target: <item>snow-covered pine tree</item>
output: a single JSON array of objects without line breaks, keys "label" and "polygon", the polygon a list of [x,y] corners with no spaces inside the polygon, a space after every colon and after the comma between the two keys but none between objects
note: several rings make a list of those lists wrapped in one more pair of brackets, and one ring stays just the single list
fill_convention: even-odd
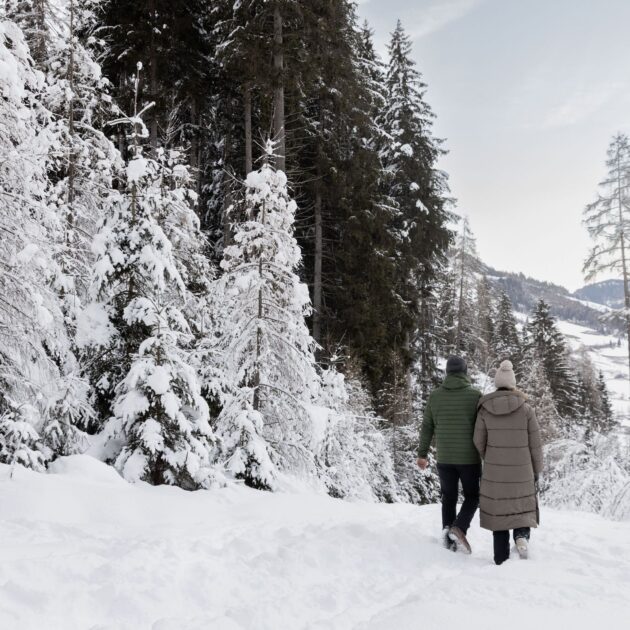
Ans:
[{"label": "snow-covered pine tree", "polygon": [[367,390],[360,380],[358,372],[352,365],[346,365],[346,371],[351,377],[347,379],[333,367],[321,371],[322,387],[317,401],[318,406],[313,408],[317,416],[324,419],[323,436],[315,453],[316,462],[322,479],[329,494],[335,497],[386,501],[391,502],[400,498],[397,487],[389,445],[377,425],[382,421],[373,412]]},{"label": "snow-covered pine tree", "polygon": [[224,323],[220,331],[220,347],[223,354],[223,369],[234,388],[227,395],[217,422],[217,434],[221,441],[221,456],[228,473],[254,487],[274,489],[279,469],[295,472],[314,471],[311,421],[307,408],[321,387],[314,356],[315,345],[305,324],[305,317],[311,312],[308,291],[297,275],[302,255],[292,232],[297,204],[288,196],[286,175],[272,167],[273,143],[267,142],[267,158],[259,169],[250,173],[246,178],[245,220],[234,227],[233,244],[225,248],[221,266],[224,273],[218,282],[218,319]]},{"label": "snow-covered pine tree", "polygon": [[503,290],[500,295],[496,309],[496,317],[494,329],[493,346],[493,352],[499,362],[508,358],[513,364],[517,373],[520,373],[521,355],[521,345],[520,341],[512,304],[508,295]]},{"label": "snow-covered pine tree", "polygon": [[[75,367],[57,283],[64,273],[54,256],[57,213],[48,205],[49,175],[46,167],[51,143],[50,129],[54,115],[45,107],[46,77],[36,70],[23,34],[15,21],[3,20],[0,37],[0,52],[5,73],[0,115],[2,122],[0,136],[0,195],[3,201],[0,220],[3,236],[0,271],[0,290],[3,306],[0,310],[0,329],[3,340],[0,355],[0,382],[2,386],[0,397],[0,458],[4,461],[20,463],[37,468],[56,455],[71,452],[80,446],[80,437],[74,425],[75,418],[87,415],[85,384],[72,373]],[[43,44],[39,20],[36,43]]]},{"label": "snow-covered pine tree", "polygon": [[607,271],[619,274],[623,281],[625,306],[615,314],[622,319],[627,337],[628,351],[628,360],[630,365],[630,266],[630,141],[627,135],[618,132],[613,138],[608,148],[606,166],[608,170],[606,178],[598,185],[600,189],[597,200],[586,207],[584,211],[584,223],[594,244],[589,256],[585,262],[584,270],[589,281],[602,272]]},{"label": "snow-covered pine tree", "polygon": [[599,393],[600,401],[600,405],[599,414],[595,422],[595,428],[599,433],[606,434],[611,432],[618,425],[610,399],[609,391],[602,371],[600,370],[598,374],[596,387]]},{"label": "snow-covered pine tree", "polygon": [[457,285],[454,270],[451,264],[445,266],[440,270],[436,285],[437,302],[438,306],[437,317],[437,324],[436,328],[439,333],[439,346],[441,354],[446,357],[452,351],[456,332]]},{"label": "snow-covered pine tree", "polygon": [[476,240],[472,232],[468,218],[464,217],[454,244],[450,251],[449,256],[453,270],[453,277],[455,284],[454,323],[453,337],[450,341],[449,353],[461,354],[472,358],[475,353],[475,349],[480,345],[478,323],[475,316],[476,310],[476,275],[480,269],[479,259],[476,248]]},{"label": "snow-covered pine tree", "polygon": [[590,437],[595,429],[596,419],[600,416],[601,404],[601,400],[599,391],[597,387],[597,375],[592,361],[585,347],[581,347],[573,360],[573,364],[576,372],[577,388],[576,422],[575,427],[584,432],[584,438],[590,441]]},{"label": "snow-covered pine tree", "polygon": [[48,179],[46,201],[51,219],[46,227],[51,239],[51,253],[57,265],[52,284],[60,299],[68,336],[73,342],[58,362],[62,376],[57,397],[49,406],[50,421],[44,438],[54,451],[65,454],[77,447],[71,443],[78,437],[73,427],[90,428],[94,426],[94,412],[89,400],[87,382],[82,374],[80,352],[74,342],[77,331],[77,319],[86,298],[89,270],[93,262],[91,244],[100,217],[108,212],[107,206],[115,174],[121,167],[120,156],[100,128],[104,120],[115,109],[108,94],[109,85],[92,53],[78,37],[78,31],[85,29],[86,7],[74,0],[54,4],[38,0],[21,0],[10,4],[9,13],[27,29],[35,22],[38,28],[29,31],[29,37],[37,48],[36,65],[45,77],[42,102],[50,113],[42,133],[48,148],[45,164]]},{"label": "snow-covered pine tree", "polygon": [[[158,153],[158,159],[145,158],[141,143],[149,135],[138,110],[132,115],[116,122],[131,125],[131,156],[126,169],[126,193],[117,197],[110,215],[106,216],[95,242],[96,259],[91,290],[93,301],[87,307],[86,319],[92,322],[90,337],[86,334],[85,343],[96,350],[96,355],[107,358],[92,362],[97,368],[92,380],[100,395],[103,411],[112,410],[103,430],[108,440],[107,454],[126,479],[178,485],[187,489],[210,484],[210,450],[213,439],[207,404],[203,398],[197,373],[190,364],[194,337],[183,310],[190,305],[191,297],[178,266],[171,242],[162,224],[172,236],[179,225],[185,200],[171,177],[177,178],[179,171]],[[138,93],[141,67],[139,63],[135,84]]]},{"label": "snow-covered pine tree", "polygon": [[480,368],[483,371],[487,373],[495,358],[494,351],[495,322],[496,318],[493,287],[485,274],[476,282],[476,318],[477,338],[478,338],[474,361]]},{"label": "snow-covered pine tree", "polygon": [[527,357],[534,357],[541,362],[559,414],[563,417],[567,430],[576,420],[576,414],[577,386],[575,374],[571,367],[566,342],[549,311],[549,306],[542,298],[538,303],[526,327],[527,340],[526,345],[526,355],[523,366],[523,372],[530,370]]},{"label": "snow-covered pine tree", "polygon": [[559,437],[565,425],[558,412],[542,361],[535,351],[530,348],[523,356],[523,368],[518,380],[518,387],[528,396],[529,402],[534,408],[540,427],[543,444],[548,444]]}]

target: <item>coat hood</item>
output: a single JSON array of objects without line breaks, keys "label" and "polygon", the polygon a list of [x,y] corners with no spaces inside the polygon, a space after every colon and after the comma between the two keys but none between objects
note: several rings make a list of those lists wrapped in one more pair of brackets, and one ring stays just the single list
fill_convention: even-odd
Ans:
[{"label": "coat hood", "polygon": [[442,388],[451,390],[456,389],[462,389],[470,386],[471,382],[467,375],[462,373],[455,374],[451,374],[447,375],[442,384]]},{"label": "coat hood", "polygon": [[479,408],[483,407],[487,411],[492,414],[498,416],[511,414],[523,405],[527,401],[526,397],[522,392],[515,390],[507,390],[505,391],[497,391],[482,397],[479,403]]}]

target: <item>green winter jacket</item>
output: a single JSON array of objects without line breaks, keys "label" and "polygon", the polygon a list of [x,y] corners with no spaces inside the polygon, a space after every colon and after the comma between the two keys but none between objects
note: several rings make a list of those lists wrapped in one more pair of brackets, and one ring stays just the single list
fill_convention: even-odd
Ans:
[{"label": "green winter jacket", "polygon": [[478,403],[482,394],[472,387],[469,378],[463,374],[447,375],[442,385],[431,393],[426,405],[420,434],[419,457],[426,458],[434,435],[436,439],[437,453],[437,462],[445,464],[478,464],[481,460],[473,441],[473,436]]}]

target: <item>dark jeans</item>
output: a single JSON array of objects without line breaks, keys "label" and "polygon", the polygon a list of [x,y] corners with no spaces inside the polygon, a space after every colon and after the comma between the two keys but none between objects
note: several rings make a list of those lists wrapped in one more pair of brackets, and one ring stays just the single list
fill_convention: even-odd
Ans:
[{"label": "dark jeans", "polygon": [[[494,545],[494,560],[497,565],[499,565],[509,558],[510,553],[509,530],[493,531]],[[525,527],[523,528],[517,528],[513,530],[513,537],[515,541],[518,537],[523,537],[529,540],[530,536],[530,527]]]},{"label": "dark jeans", "polygon": [[[473,517],[479,505],[479,500],[481,469],[481,464],[460,465],[456,464],[442,464],[438,463],[437,467],[440,480],[442,500],[442,521],[443,527],[458,526],[465,534],[469,528]],[[456,514],[459,485],[460,480],[462,485],[464,500],[459,513]]]}]

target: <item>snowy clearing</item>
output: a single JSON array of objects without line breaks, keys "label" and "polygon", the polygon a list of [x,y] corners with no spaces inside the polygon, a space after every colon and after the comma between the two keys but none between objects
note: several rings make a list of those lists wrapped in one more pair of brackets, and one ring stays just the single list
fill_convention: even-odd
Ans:
[{"label": "snowy clearing", "polygon": [[615,523],[590,514],[542,510],[543,527],[533,533],[530,561],[514,559],[499,568],[491,562],[491,535],[475,526],[470,536],[474,551],[472,558],[452,553],[439,547],[439,507],[351,503],[311,494],[266,493],[240,488],[190,493],[174,488],[127,484],[111,468],[87,456],[73,456],[54,463],[51,474],[38,474],[19,468],[0,467],[1,542],[0,585],[0,628],[23,630],[202,630],[365,630],[466,628],[472,630],[568,627],[587,630],[630,618],[630,523]]}]

